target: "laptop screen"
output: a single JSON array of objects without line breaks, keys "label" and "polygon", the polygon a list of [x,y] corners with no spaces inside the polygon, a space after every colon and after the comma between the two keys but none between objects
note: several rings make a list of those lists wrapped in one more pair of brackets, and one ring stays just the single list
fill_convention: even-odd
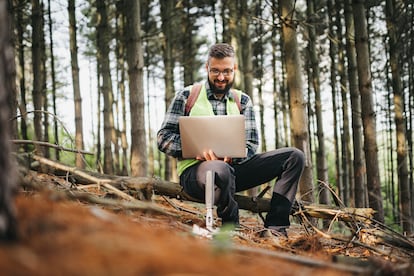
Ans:
[{"label": "laptop screen", "polygon": [[183,158],[194,158],[198,155],[203,156],[203,152],[211,149],[219,158],[229,157],[234,158],[241,158],[246,157],[245,123],[244,115],[218,115],[216,116],[183,116],[179,118],[179,126],[182,146]]}]

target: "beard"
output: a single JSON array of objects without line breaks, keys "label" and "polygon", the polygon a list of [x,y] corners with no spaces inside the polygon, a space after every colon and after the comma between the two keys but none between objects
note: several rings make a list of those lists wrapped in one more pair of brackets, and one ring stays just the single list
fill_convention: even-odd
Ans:
[{"label": "beard", "polygon": [[[234,82],[234,79],[233,81],[229,81],[223,80],[225,81],[219,81],[217,80],[211,81],[209,77],[208,81],[211,89],[214,94],[225,94],[229,91],[232,86]],[[216,86],[216,83],[226,83],[225,87],[224,88],[220,88]]]}]

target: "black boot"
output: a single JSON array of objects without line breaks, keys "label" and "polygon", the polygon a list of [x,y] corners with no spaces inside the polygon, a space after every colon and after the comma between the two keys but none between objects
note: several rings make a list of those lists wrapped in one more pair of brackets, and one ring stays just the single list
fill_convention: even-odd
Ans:
[{"label": "black boot", "polygon": [[229,224],[235,227],[235,228],[239,227],[239,211],[238,207],[237,202],[233,201],[232,204],[229,204],[223,208],[223,206],[219,205],[218,205],[217,210],[217,214],[222,220],[222,225]]},{"label": "black boot", "polygon": [[266,216],[264,226],[267,228],[275,228],[273,227],[282,228],[288,228],[290,225],[289,215],[291,210],[292,204],[288,199],[281,195],[276,193],[273,193],[271,200],[270,206],[270,210]]}]

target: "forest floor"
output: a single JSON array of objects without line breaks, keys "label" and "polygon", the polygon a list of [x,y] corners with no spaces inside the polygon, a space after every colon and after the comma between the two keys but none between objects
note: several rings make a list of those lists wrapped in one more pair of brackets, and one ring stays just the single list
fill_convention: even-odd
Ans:
[{"label": "forest floor", "polygon": [[[414,252],[401,251],[387,256],[379,254],[368,248],[337,241],[307,232],[299,223],[294,222],[288,232],[288,239],[270,237],[262,238],[259,234],[262,223],[258,215],[247,211],[241,210],[241,230],[237,232],[222,232],[211,239],[194,233],[194,224],[204,228],[204,205],[155,195],[152,199],[152,204],[165,212],[149,210],[134,210],[121,207],[112,207],[96,204],[80,199],[70,199],[59,191],[68,188],[67,181],[55,176],[30,172],[30,181],[38,184],[21,187],[15,197],[19,237],[17,242],[0,243],[0,269],[2,275],[322,275],[414,275],[413,258]],[[89,193],[102,193],[102,190],[90,190]]]}]

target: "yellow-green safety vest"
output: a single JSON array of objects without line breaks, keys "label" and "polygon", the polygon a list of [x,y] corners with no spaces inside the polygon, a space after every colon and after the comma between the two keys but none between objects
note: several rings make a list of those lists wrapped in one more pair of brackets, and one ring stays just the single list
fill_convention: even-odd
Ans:
[{"label": "yellow-green safety vest", "polygon": [[[211,104],[208,99],[205,85],[202,85],[199,96],[198,97],[190,111],[189,116],[204,116],[215,115]],[[182,159],[177,162],[177,171],[178,175],[181,175],[185,169],[201,161],[193,159]],[[233,98],[229,98],[226,102],[226,110],[228,115],[239,115],[240,113],[239,107]],[[238,95],[240,100],[242,93],[240,90],[234,90]],[[192,86],[188,88],[191,91]]]}]

